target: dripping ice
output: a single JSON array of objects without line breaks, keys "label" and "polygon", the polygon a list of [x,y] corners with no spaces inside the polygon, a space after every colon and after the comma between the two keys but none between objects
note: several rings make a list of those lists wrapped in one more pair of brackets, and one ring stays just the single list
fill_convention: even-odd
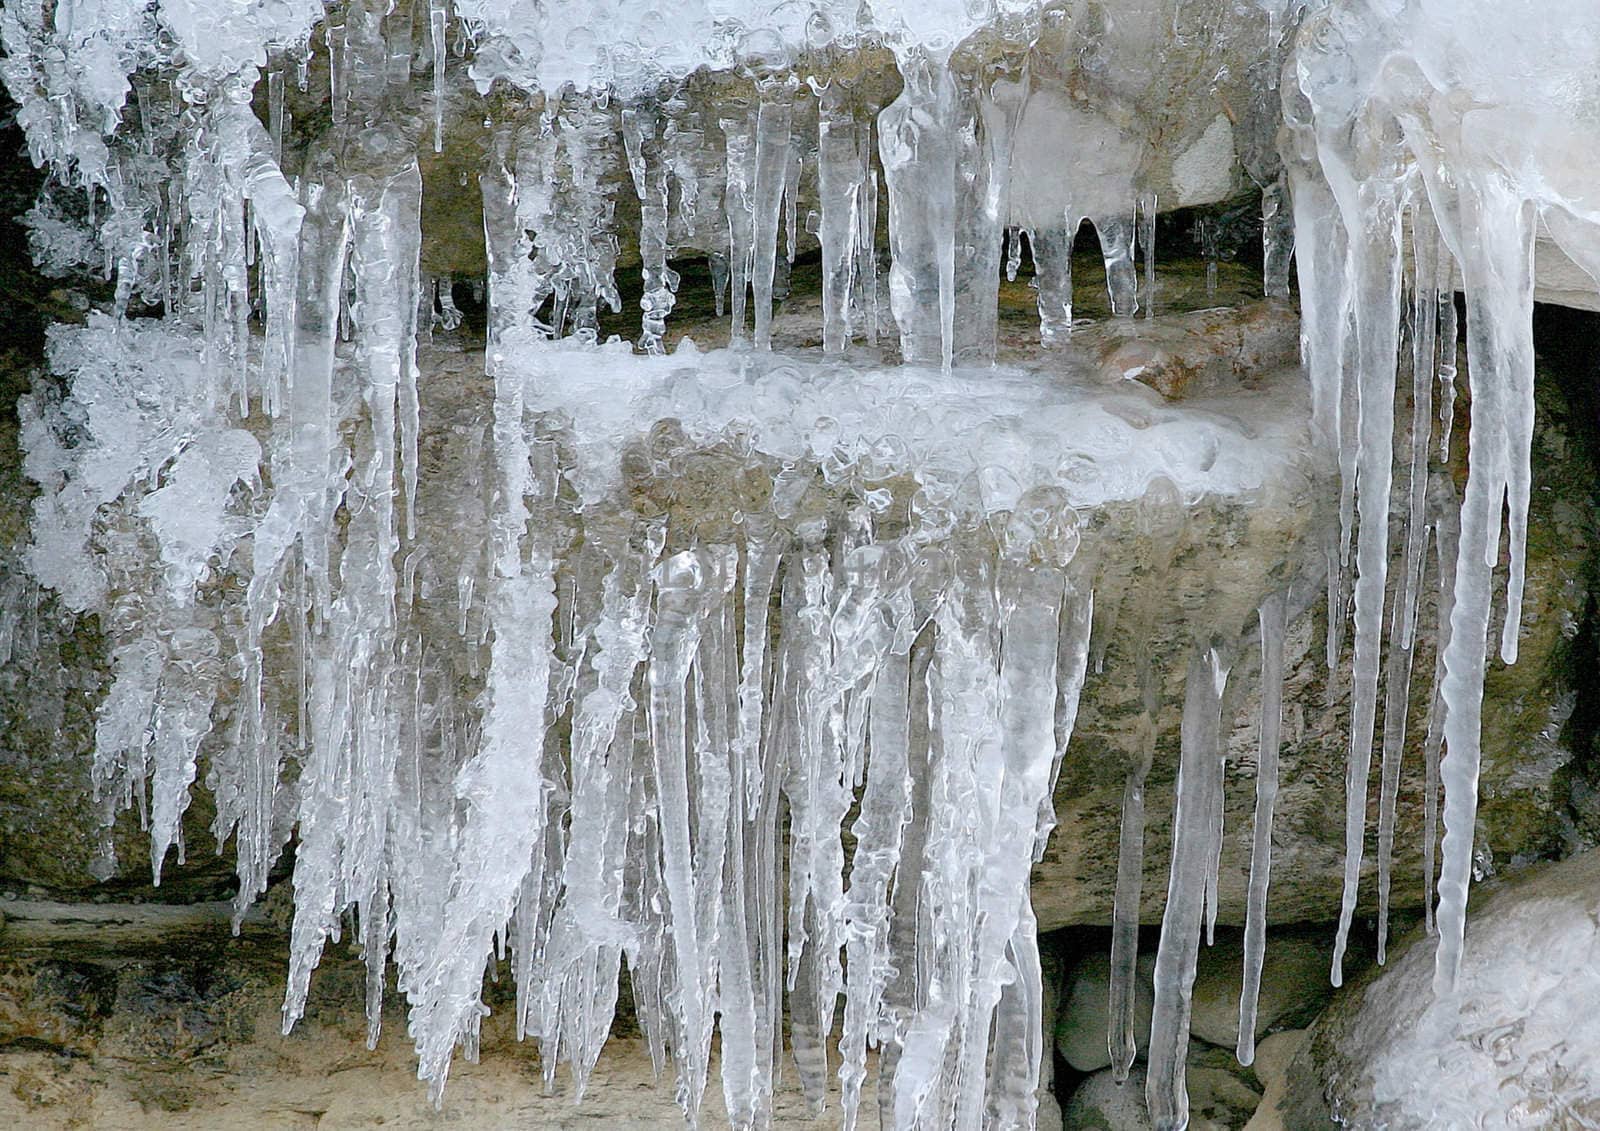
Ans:
[{"label": "dripping ice", "polygon": [[[764,1125],[783,1058],[791,1052],[807,1097],[856,1119],[875,1048],[880,1108],[896,1127],[1031,1125],[1044,1046],[1029,866],[1041,856],[1102,604],[1079,516],[1108,503],[1138,501],[1158,556],[1192,500],[1248,493],[1299,435],[1293,407],[1267,402],[1255,421],[1204,420],[993,364],[1002,250],[1033,257],[1042,346],[1064,346],[1073,332],[1071,249],[1085,217],[1095,225],[1115,315],[1155,308],[1154,195],[1139,180],[1142,140],[1093,129],[1011,60],[978,74],[952,49],[979,26],[964,4],[789,5],[743,47],[744,93],[712,121],[687,111],[680,82],[721,57],[722,5],[695,3],[616,40],[654,36],[646,62],[565,33],[586,5],[432,0],[425,5],[279,5],[10,4],[0,71],[18,101],[33,156],[101,212],[86,233],[41,203],[32,224],[41,265],[101,264],[116,284],[111,308],[51,332],[51,367],[68,386],[23,401],[27,473],[39,486],[27,570],[107,631],[114,681],[97,717],[94,780],[104,810],[137,806],[159,874],[198,780],[217,797],[216,839],[234,838],[242,916],[292,835],[298,835],[286,1026],[303,1012],[320,953],[353,914],[368,963],[370,1040],[392,961],[422,1069],[438,1097],[456,1051],[475,1049],[487,966],[509,951],[519,1029],[584,1084],[596,1065],[625,966],[647,1039],[693,1118],[720,1050],[723,1102],[735,1126]],[[1575,124],[1594,83],[1576,42],[1534,30],[1490,50],[1463,29],[1486,5],[1264,3],[1260,48],[1283,67],[1281,143],[1264,182],[1269,290],[1284,295],[1291,216],[1314,431],[1339,464],[1341,527],[1328,537],[1329,658],[1353,653],[1341,954],[1360,894],[1372,758],[1379,755],[1378,915],[1387,916],[1400,763],[1408,724],[1426,733],[1428,828],[1442,784],[1438,987],[1448,991],[1462,946],[1475,817],[1484,654],[1505,530],[1504,662],[1515,661],[1530,487],[1532,239],[1542,229],[1582,267],[1600,272],[1600,240],[1553,131],[1519,130],[1524,118]],[[1197,946],[1216,914],[1228,697],[1249,669],[1220,625],[1193,644],[1157,978],[1147,1100],[1158,1127],[1186,1125],[1183,1053]],[[430,374],[460,363],[444,343],[419,361],[419,336],[460,323],[449,281],[422,275],[422,153],[441,151],[464,89],[502,83],[537,103],[489,124],[481,191],[487,256],[487,393],[462,461],[429,477],[420,445]],[[1248,1062],[1269,888],[1284,624],[1309,598],[1292,589],[1266,596],[1252,633],[1263,681],[1239,1053]],[[1127,771],[1113,935],[1112,1060],[1129,1069],[1147,769]],[[774,350],[774,307],[795,254],[799,185],[814,165],[823,278],[819,357]],[[735,348],[704,351],[670,334],[681,249],[706,254]],[[715,499],[635,502],[642,474],[684,476],[705,458],[734,459],[756,488],[733,517],[709,514]],[[899,93],[807,81],[799,54],[876,38],[893,47]],[[1473,428],[1464,498],[1430,463],[1451,444],[1457,284],[1465,293]],[[619,194],[631,194],[643,284],[636,343],[599,340],[600,311],[619,309]],[[289,162],[288,69],[303,92],[317,59],[338,142]],[[1102,163],[1080,183],[1013,173],[1012,154],[1042,134],[1069,136]],[[1521,162],[1491,161],[1432,86],[1441,74],[1487,109],[1491,135]],[[1440,592],[1436,673],[1411,663],[1423,590]],[[1034,6],[1005,5],[1030,42],[1061,34]],[[878,364],[877,334],[891,319],[904,367]],[[1428,718],[1407,720],[1410,682],[1432,679]],[[136,77],[148,65],[170,70],[178,97]],[[1394,447],[1397,381],[1412,410]]]}]

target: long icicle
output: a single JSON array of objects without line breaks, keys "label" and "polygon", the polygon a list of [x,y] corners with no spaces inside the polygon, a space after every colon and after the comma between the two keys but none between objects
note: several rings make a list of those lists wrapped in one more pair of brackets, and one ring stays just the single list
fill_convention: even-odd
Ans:
[{"label": "long icicle", "polygon": [[1438,995],[1453,991],[1462,955],[1476,820],[1486,639],[1492,598],[1492,559],[1497,551],[1499,525],[1509,467],[1529,458],[1520,416],[1506,416],[1501,393],[1520,399],[1531,385],[1534,360],[1532,332],[1534,219],[1531,207],[1508,185],[1487,174],[1480,182],[1460,187],[1461,229],[1476,233],[1466,244],[1463,264],[1468,306],[1467,333],[1472,426],[1467,487],[1461,510],[1461,528],[1450,635],[1441,687],[1446,755],[1441,765],[1445,830],[1437,918],[1440,937],[1434,983]]},{"label": "long icicle", "polygon": [[1259,611],[1262,652],[1261,671],[1261,710],[1251,865],[1248,885],[1243,973],[1236,1054],[1240,1064],[1247,1066],[1253,1063],[1259,990],[1266,943],[1267,899],[1270,880],[1274,810],[1278,792],[1287,594],[1275,592],[1263,601]]},{"label": "long icicle", "polygon": [[[1343,894],[1330,978],[1336,987],[1343,982],[1343,959],[1357,902],[1366,824],[1367,793],[1375,725],[1388,554],[1388,514],[1392,465],[1393,412],[1399,317],[1399,206],[1392,187],[1359,193],[1360,227],[1351,232],[1349,278],[1360,298],[1354,303],[1359,397],[1359,440],[1357,446],[1359,529],[1355,591],[1355,653],[1352,681],[1352,716],[1346,779],[1346,840]],[[1357,218],[1347,211],[1347,222]]]},{"label": "long icicle", "polygon": [[1188,668],[1169,882],[1154,973],[1154,1000],[1145,1097],[1155,1131],[1182,1131],[1189,1123],[1186,1072],[1191,1004],[1202,921],[1205,876],[1210,864],[1215,795],[1222,789],[1221,703],[1230,665],[1215,645],[1199,647]]}]

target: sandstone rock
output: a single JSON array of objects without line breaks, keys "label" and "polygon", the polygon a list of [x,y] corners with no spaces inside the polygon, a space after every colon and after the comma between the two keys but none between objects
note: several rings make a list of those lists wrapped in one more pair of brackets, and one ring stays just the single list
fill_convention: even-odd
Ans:
[{"label": "sandstone rock", "polygon": [[1435,940],[1416,936],[1382,968],[1342,990],[1314,1027],[1292,1066],[1285,1127],[1325,1127],[1329,1117],[1355,1129],[1459,1127],[1583,1127],[1600,1121],[1600,922],[1600,852],[1591,851],[1557,864],[1543,865],[1479,890],[1471,902],[1464,956],[1456,996],[1440,998],[1433,991]]},{"label": "sandstone rock", "polygon": [[[417,1075],[403,1008],[391,994],[376,1049],[364,1046],[363,971],[354,951],[334,948],[322,960],[306,1017],[288,1037],[279,1034],[286,956],[281,927],[247,923],[240,938],[230,935],[225,905],[172,909],[142,903],[87,909],[24,903],[0,951],[0,1122],[31,1131],[78,1131],[84,1127],[136,1131],[293,1131],[380,1126],[415,1131],[448,1126],[652,1131],[683,1126],[670,1079],[657,1077],[630,1013],[623,1017],[579,1106],[565,1067],[547,1090],[536,1043],[516,1041],[512,1006],[504,989],[490,991],[494,1013],[484,1021],[481,1060],[456,1064],[442,1110],[435,1112]],[[783,1131],[815,1127],[791,1070],[775,1098],[774,1128]],[[702,1126],[724,1126],[721,1090],[714,1082],[707,1091]],[[877,1131],[879,1114],[870,1077],[859,1126]]]},{"label": "sandstone rock", "polygon": [[1288,1093],[1291,1082],[1291,1065],[1307,1037],[1307,1029],[1280,1030],[1268,1036],[1258,1044],[1253,1069],[1263,1088],[1262,1099],[1243,1131],[1284,1131],[1283,1114],[1279,1106]]}]

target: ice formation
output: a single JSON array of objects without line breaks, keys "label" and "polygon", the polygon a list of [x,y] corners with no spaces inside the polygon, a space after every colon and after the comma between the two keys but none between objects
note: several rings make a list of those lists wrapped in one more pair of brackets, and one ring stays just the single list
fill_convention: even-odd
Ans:
[{"label": "ice formation", "polygon": [[[1532,238],[1543,229],[1581,265],[1600,271],[1600,240],[1581,162],[1600,20],[1530,0],[1267,1],[1237,12],[1174,1],[1113,19],[1086,3],[674,4],[415,0],[349,5],[16,0],[0,15],[1,67],[35,158],[88,203],[87,230],[43,200],[31,224],[42,266],[98,264],[116,284],[114,308],[51,334],[51,366],[66,384],[23,401],[27,473],[41,485],[27,568],[75,610],[100,614],[116,677],[98,716],[94,778],[102,805],[140,807],[158,876],[201,768],[237,857],[241,916],[297,835],[287,1026],[300,1016],[322,947],[352,924],[368,963],[371,1040],[392,961],[424,1076],[439,1095],[456,1049],[474,1053],[488,965],[510,957],[519,1027],[585,1084],[610,1026],[624,961],[643,1030],[692,1121],[709,1084],[714,1033],[726,1109],[735,1126],[764,1125],[786,1043],[815,1104],[835,1063],[849,1127],[876,1047],[883,1122],[898,1127],[1032,1126],[1044,1037],[1029,871],[1053,825],[1051,797],[1093,651],[1096,575],[1079,514],[1120,502],[1143,508],[1150,555],[1170,554],[1187,503],[1259,487],[1270,451],[1297,443],[1295,413],[1268,402],[1252,423],[1143,411],[1138,444],[1117,404],[994,363],[999,275],[1032,254],[1045,347],[1072,334],[1071,251],[1082,218],[1094,220],[1116,315],[1153,306],[1156,191],[1211,192],[1203,139],[1181,154],[1083,109],[1050,75],[1062,51],[1106,51],[1113,85],[1159,72],[1127,47],[1144,19],[1204,64],[1228,36],[1248,36],[1259,59],[1241,106],[1214,120],[1262,184],[1268,294],[1284,297],[1295,250],[1315,429],[1339,463],[1341,523],[1326,542],[1330,662],[1353,624],[1347,871],[1339,953],[1355,910],[1380,713],[1379,914],[1384,916],[1420,594],[1438,585],[1441,652],[1425,746],[1444,799],[1437,984],[1447,990],[1459,964],[1476,800],[1478,718],[1503,504],[1509,568],[1501,656],[1515,660],[1530,485]],[[1197,945],[1217,918],[1223,746],[1241,625],[1193,642],[1147,1093],[1156,1127],[1185,1127],[1184,1052]],[[456,363],[425,339],[460,322],[449,281],[422,275],[422,153],[439,152],[471,89],[487,142],[479,178],[487,255],[487,412],[448,425],[463,443],[433,464],[421,441],[430,380]],[[1248,1062],[1264,936],[1286,621],[1308,594],[1267,594],[1253,632],[1264,678],[1239,1059]],[[1127,774],[1113,932],[1110,1049],[1119,1073],[1130,1066],[1147,760]],[[796,253],[802,186],[819,201],[823,357],[771,353],[773,305]],[[1438,397],[1449,449],[1457,280],[1466,293],[1473,430],[1465,498],[1428,472]],[[681,252],[704,253],[734,346],[667,349]],[[600,310],[619,307],[620,216],[632,216],[643,286],[638,344],[599,341]],[[326,91],[327,130],[295,145],[291,87]],[[899,86],[847,81],[849,53],[888,48]],[[1061,137],[1085,157],[1056,170],[1014,156]],[[1411,410],[1396,491],[1396,382],[1409,373]],[[1230,76],[1197,64],[1171,96],[1201,96]],[[869,362],[879,332],[896,334],[905,367]],[[709,115],[696,83],[727,84]]]}]

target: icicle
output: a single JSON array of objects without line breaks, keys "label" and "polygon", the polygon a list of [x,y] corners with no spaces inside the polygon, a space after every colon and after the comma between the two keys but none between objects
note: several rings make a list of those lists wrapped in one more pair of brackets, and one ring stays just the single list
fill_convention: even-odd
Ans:
[{"label": "icicle", "polygon": [[751,284],[754,298],[754,345],[760,349],[770,348],[773,289],[779,227],[790,156],[790,134],[796,86],[793,78],[773,79],[761,92],[754,137],[754,168]]},{"label": "icicle", "polygon": [[877,232],[880,176],[872,164],[874,125],[871,119],[863,125],[863,142],[861,149],[863,168],[863,182],[857,257],[860,294],[859,306],[867,326],[867,341],[870,346],[877,347],[880,315],[879,305]]},{"label": "icicle", "polygon": [[[1534,222],[1531,208],[1507,185],[1486,174],[1481,181],[1458,186],[1461,229],[1476,233],[1462,263],[1468,302],[1468,353],[1473,425],[1467,486],[1461,509],[1461,526],[1449,644],[1444,649],[1444,674],[1440,692],[1444,707],[1444,835],[1438,911],[1439,944],[1434,991],[1442,995],[1453,990],[1461,958],[1476,820],[1484,656],[1492,593],[1492,559],[1497,556],[1500,508],[1510,482],[1514,560],[1520,557],[1519,530],[1525,523],[1525,499],[1516,498],[1526,471],[1533,363],[1532,323]],[[1502,402],[1502,393],[1515,403],[1508,409]]]},{"label": "icicle", "polygon": [[1262,716],[1260,726],[1251,865],[1247,897],[1244,962],[1236,1054],[1239,1063],[1248,1067],[1254,1060],[1258,997],[1266,943],[1267,899],[1270,880],[1273,821],[1278,788],[1287,594],[1275,593],[1263,600],[1259,613],[1262,648],[1261,681]]},{"label": "icicle", "polygon": [[1036,228],[1030,231],[1030,247],[1035,268],[1041,342],[1048,347],[1064,344],[1071,336],[1073,314],[1072,293],[1072,257],[1075,227],[1074,218],[1069,215],[1061,228],[1050,227]]},{"label": "icicle", "polygon": [[882,1009],[882,999],[893,968],[894,957],[889,949],[891,917],[890,884],[900,863],[904,827],[910,819],[911,788],[908,766],[911,668],[909,650],[889,652],[872,685],[870,710],[871,750],[866,791],[852,832],[858,842],[845,899],[851,924],[847,940],[847,967],[850,973],[841,1042],[842,1122],[847,1131],[854,1127],[865,1070],[867,1038]]},{"label": "icicle", "polygon": [[731,276],[731,341],[742,341],[746,331],[745,313],[753,265],[756,168],[755,129],[754,113],[720,118],[719,123],[725,138],[727,179],[724,199],[729,236]]},{"label": "icicle", "polygon": [[[733,720],[727,794],[731,810],[727,826],[727,881],[720,889],[722,925],[717,969],[720,1047],[724,1101],[733,1128],[753,1127],[761,1118],[767,1101],[759,1067],[768,1046],[760,1029],[757,1003],[759,958],[755,914],[759,913],[758,891],[763,878],[758,874],[760,797],[748,782],[759,762],[754,748],[747,752],[741,742],[743,703],[736,699],[743,690],[743,677],[736,669],[736,631],[733,601],[727,597],[720,603],[718,631],[726,638],[715,642],[705,663],[718,666]],[[722,694],[713,694],[711,701],[722,700]]]},{"label": "icicle", "polygon": [[1185,1080],[1192,990],[1196,968],[1206,873],[1210,865],[1215,799],[1222,787],[1221,703],[1230,665],[1215,646],[1200,648],[1190,663],[1187,677],[1169,885],[1154,973],[1154,998],[1146,1093],[1152,1123],[1157,1131],[1178,1131],[1187,1126],[1189,1114]]},{"label": "icicle", "polygon": [[453,291],[453,281],[447,277],[433,279],[433,285],[438,309],[433,315],[433,320],[438,327],[446,332],[452,332],[461,326],[464,316],[454,300]]},{"label": "icicle", "polygon": [[443,148],[443,134],[446,39],[448,15],[448,0],[429,0],[429,32],[432,55],[434,153],[441,153]]},{"label": "icicle", "polygon": [[1148,192],[1140,195],[1136,206],[1138,243],[1143,255],[1145,300],[1144,312],[1147,319],[1155,315],[1155,289],[1156,283],[1155,260],[1155,247],[1157,216],[1157,194]]},{"label": "icicle", "polygon": [[1144,858],[1145,786],[1151,762],[1152,729],[1148,710],[1143,725],[1148,740],[1138,763],[1130,769],[1125,779],[1119,830],[1117,879],[1114,893],[1109,977],[1108,1042],[1113,1078],[1119,1083],[1125,1083],[1137,1054],[1136,1013],[1136,973]]},{"label": "icicle", "polygon": [[271,139],[274,163],[282,166],[282,143],[285,125],[284,112],[284,77],[282,71],[274,70],[268,73],[269,134]]},{"label": "icicle", "polygon": [[1075,728],[1081,694],[1087,673],[1094,613],[1095,598],[1092,590],[1079,594],[1069,584],[1069,589],[1063,603],[1057,684],[1059,691],[1055,722],[1056,750],[1050,773],[1049,787],[1040,809],[1035,840],[1035,864],[1042,861],[1049,835],[1057,825],[1053,800],[1061,768]]},{"label": "icicle", "polygon": [[790,807],[790,847],[787,949],[791,1038],[795,1063],[812,1111],[819,1111],[826,1088],[827,1057],[825,1042],[832,1025],[837,993],[842,984],[838,909],[843,901],[841,823],[847,807],[839,732],[829,671],[831,667],[827,611],[833,603],[834,587],[819,523],[801,531],[803,548],[791,562],[782,602],[785,635],[794,637],[787,669],[803,680],[791,725],[791,758],[783,788]]},{"label": "icicle", "polygon": [[996,1062],[1001,1067],[990,1084],[987,1104],[999,1126],[1029,1126],[1033,1123],[1043,1048],[1041,1039],[1042,993],[1035,929],[1028,893],[1039,806],[1047,801],[1056,744],[1057,682],[1063,578],[1054,561],[1041,568],[1027,560],[1033,544],[1006,546],[998,577],[1003,621],[998,712],[1004,734],[995,761],[978,763],[979,802],[993,820],[984,820],[983,879],[978,886],[977,976],[971,1017],[964,1026],[963,1093],[957,1112],[957,1126],[977,1126],[984,1121],[986,1062],[993,1037]]},{"label": "icicle", "polygon": [[329,16],[325,29],[325,41],[329,59],[330,108],[331,118],[335,126],[343,125],[347,116],[350,78],[346,70],[347,54],[345,47],[346,28],[344,11],[336,10]]},{"label": "icicle", "polygon": [[1438,496],[1429,506],[1437,516],[1434,527],[1438,583],[1438,626],[1436,632],[1436,655],[1424,748],[1425,774],[1424,796],[1423,881],[1426,932],[1431,936],[1436,934],[1434,891],[1436,871],[1439,765],[1444,733],[1444,705],[1441,695],[1444,670],[1444,655],[1450,639],[1460,527],[1459,506],[1453,483],[1447,473],[1431,476],[1430,491]]},{"label": "icicle", "polygon": [[1438,377],[1440,384],[1440,418],[1441,424],[1440,459],[1448,463],[1450,456],[1450,441],[1453,428],[1459,333],[1453,276],[1455,268],[1454,260],[1443,259],[1438,300],[1439,310],[1439,350]]},{"label": "icicle", "polygon": [[1262,191],[1263,276],[1265,296],[1270,299],[1287,300],[1290,296],[1290,282],[1291,260],[1295,250],[1294,235],[1294,215],[1290,201],[1287,174],[1280,172],[1279,176]]},{"label": "icicle", "polygon": [[1378,844],[1378,963],[1386,962],[1394,832],[1401,761],[1406,735],[1412,669],[1414,628],[1427,535],[1425,510],[1434,371],[1437,257],[1438,249],[1430,212],[1418,211],[1413,215],[1413,244],[1416,262],[1413,311],[1413,396],[1405,560],[1391,625],[1389,652],[1386,661],[1386,688]]},{"label": "icicle", "polygon": [[1352,681],[1352,717],[1346,781],[1346,848],[1343,893],[1331,973],[1333,985],[1341,985],[1343,957],[1356,905],[1364,843],[1368,782],[1374,733],[1388,555],[1388,514],[1392,468],[1393,414],[1399,315],[1399,205],[1389,184],[1360,192],[1360,200],[1346,202],[1346,224],[1351,226],[1349,277],[1358,297],[1354,304],[1359,390],[1359,440],[1357,446],[1360,527],[1354,604],[1355,652]]},{"label": "icicle", "polygon": [[1211,217],[1201,217],[1196,223],[1196,235],[1202,256],[1206,264],[1206,296],[1208,301],[1215,301],[1218,285],[1219,236],[1218,219]]},{"label": "icicle", "polygon": [[652,636],[650,669],[650,738],[661,817],[662,857],[669,916],[673,979],[677,989],[677,1007],[673,1012],[673,1054],[679,1064],[678,1099],[687,1116],[698,1110],[706,1081],[711,1031],[711,987],[705,982],[703,946],[715,946],[715,938],[702,938],[705,925],[699,913],[690,821],[690,786],[687,774],[686,685],[713,589],[715,568],[703,551],[685,551],[666,560],[656,571],[657,614]]},{"label": "icicle", "polygon": [[1127,212],[1090,218],[1098,235],[1105,267],[1107,289],[1113,315],[1121,317],[1132,317],[1138,310],[1137,289],[1137,269],[1133,258],[1136,224],[1132,209]]},{"label": "icicle", "polygon": [[823,345],[826,352],[842,352],[847,346],[851,337],[850,300],[855,280],[855,268],[858,240],[862,166],[859,134],[852,107],[847,101],[837,82],[820,92],[819,105],[818,179],[822,213],[820,233],[823,263]]},{"label": "icicle", "polygon": [[1413,408],[1409,441],[1411,446],[1408,491],[1405,562],[1398,620],[1400,645],[1408,650],[1413,646],[1417,608],[1421,588],[1427,524],[1428,455],[1430,450],[1437,339],[1437,296],[1439,264],[1446,253],[1432,220],[1431,212],[1419,210],[1413,215],[1413,239],[1415,266],[1413,305]]},{"label": "icicle", "polygon": [[919,51],[903,52],[898,60],[904,82],[902,94],[879,114],[879,147],[889,195],[891,309],[900,330],[902,355],[907,361],[950,368],[958,358],[965,363],[991,364],[994,358],[1002,234],[1008,198],[1011,138],[1026,91],[1026,79],[997,78],[987,87],[953,73],[947,57]]},{"label": "icicle", "polygon": [[717,317],[722,319],[726,314],[727,293],[729,280],[729,264],[727,256],[719,253],[712,253],[707,255],[707,266],[712,282],[714,309]]},{"label": "icicle", "polygon": [[900,331],[902,357],[911,363],[939,362],[946,371],[954,364],[956,183],[957,157],[952,137],[958,94],[946,61],[912,53],[899,61],[904,84],[903,92],[879,115],[879,147],[889,194],[890,273],[889,282],[891,309]]},{"label": "icicle", "polygon": [[658,106],[642,103],[623,109],[623,132],[633,181],[641,206],[640,251],[645,293],[640,301],[643,313],[639,347],[646,353],[664,352],[665,321],[674,303],[678,275],[667,265],[668,243],[668,176],[661,150],[661,139],[664,128],[664,110]]}]

